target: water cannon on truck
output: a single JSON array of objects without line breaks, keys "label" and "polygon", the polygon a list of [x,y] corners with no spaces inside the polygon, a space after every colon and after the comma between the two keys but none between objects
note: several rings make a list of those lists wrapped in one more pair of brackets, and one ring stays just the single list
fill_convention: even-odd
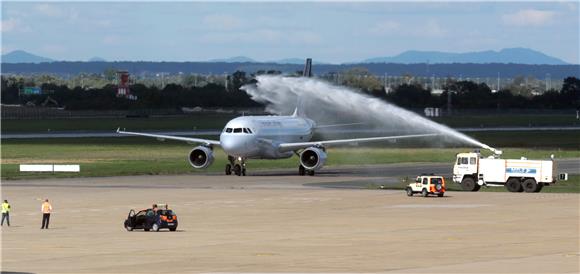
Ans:
[{"label": "water cannon on truck", "polygon": [[509,192],[540,192],[544,186],[557,183],[557,174],[556,163],[552,156],[550,160],[529,160],[524,157],[517,159],[501,159],[502,151],[489,147],[485,147],[495,154],[486,158],[482,156],[480,152],[476,151],[469,153],[461,153],[457,154],[453,170],[453,181],[460,184],[463,190],[468,191],[477,191],[483,186],[505,186]]}]

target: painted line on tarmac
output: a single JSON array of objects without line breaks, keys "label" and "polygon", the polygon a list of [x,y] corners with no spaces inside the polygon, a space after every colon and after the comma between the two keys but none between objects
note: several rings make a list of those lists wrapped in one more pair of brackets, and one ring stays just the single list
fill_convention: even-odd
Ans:
[{"label": "painted line on tarmac", "polygon": [[438,204],[403,204],[401,205],[395,205],[388,207],[391,208],[421,208],[419,209],[428,208],[476,208],[490,206],[494,206],[490,204],[450,204],[446,205]]}]

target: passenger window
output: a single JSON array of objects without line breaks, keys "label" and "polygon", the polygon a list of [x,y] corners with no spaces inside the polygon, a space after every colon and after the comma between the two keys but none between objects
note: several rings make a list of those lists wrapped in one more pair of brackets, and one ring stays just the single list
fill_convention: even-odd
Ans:
[{"label": "passenger window", "polygon": [[457,165],[461,165],[461,158],[457,158]]},{"label": "passenger window", "polygon": [[470,159],[470,163],[471,165],[475,165],[476,163],[476,158],[475,157],[471,157]]},{"label": "passenger window", "polygon": [[440,184],[442,183],[440,178],[432,178],[431,180],[431,184]]},{"label": "passenger window", "polygon": [[461,160],[461,164],[467,165],[468,163],[468,158],[464,157],[462,157]]},{"label": "passenger window", "polygon": [[428,183],[428,179],[426,178],[424,178],[422,183],[423,185],[427,185]]},{"label": "passenger window", "polygon": [[227,128],[226,131],[227,133],[231,133],[232,132],[232,128]]},{"label": "passenger window", "polygon": [[241,133],[242,132],[242,128],[234,128],[233,132],[236,133]]}]

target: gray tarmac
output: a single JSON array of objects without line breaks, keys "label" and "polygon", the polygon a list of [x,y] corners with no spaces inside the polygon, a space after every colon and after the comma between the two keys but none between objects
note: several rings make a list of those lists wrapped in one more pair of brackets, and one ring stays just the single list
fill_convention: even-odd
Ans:
[{"label": "gray tarmac", "polygon": [[[354,172],[328,172],[312,177],[288,176],[262,173],[244,177],[212,175],[145,176],[2,181],[2,197],[9,199],[13,206],[11,227],[2,227],[1,271],[9,272],[54,273],[158,273],[323,272],[450,273],[578,273],[580,257],[580,194],[484,192],[448,192],[445,197],[406,197],[402,191],[341,188],[332,187],[346,182],[375,181],[393,181],[396,177],[365,174],[353,167]],[[121,225],[129,210],[149,207],[153,203],[166,203],[177,212],[179,223],[178,232],[126,232]],[[46,197],[52,200],[54,209],[49,230],[40,230],[40,200]],[[395,166],[392,170],[402,170],[406,165]]]}]

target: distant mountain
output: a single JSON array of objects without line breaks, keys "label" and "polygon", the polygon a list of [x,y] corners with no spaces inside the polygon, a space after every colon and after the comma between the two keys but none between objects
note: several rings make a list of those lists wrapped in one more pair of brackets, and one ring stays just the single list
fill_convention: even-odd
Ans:
[{"label": "distant mountain", "polygon": [[55,60],[48,58],[32,54],[22,50],[17,50],[9,53],[5,54],[2,55],[2,63],[35,63],[50,62],[54,62]]},{"label": "distant mountain", "polygon": [[305,58],[285,58],[287,59],[283,59],[272,61],[271,62],[271,63],[282,64],[304,64],[305,62]]},{"label": "distant mountain", "polygon": [[207,61],[210,62],[216,62],[235,63],[247,63],[245,62],[251,63],[255,63],[256,61],[248,57],[242,56],[238,56],[234,57],[221,59],[214,59]]},{"label": "distant mountain", "polygon": [[502,63],[525,64],[539,64],[562,65],[567,63],[559,59],[531,49],[523,48],[509,48],[498,51],[487,51],[460,53],[454,53],[434,51],[406,51],[398,55],[391,57],[382,57],[367,59],[362,63],[401,63],[405,64],[426,63],[470,63],[482,64],[489,63]]},{"label": "distant mountain", "polygon": [[99,57],[93,57],[89,59],[88,62],[105,62],[107,61],[103,58]]}]

